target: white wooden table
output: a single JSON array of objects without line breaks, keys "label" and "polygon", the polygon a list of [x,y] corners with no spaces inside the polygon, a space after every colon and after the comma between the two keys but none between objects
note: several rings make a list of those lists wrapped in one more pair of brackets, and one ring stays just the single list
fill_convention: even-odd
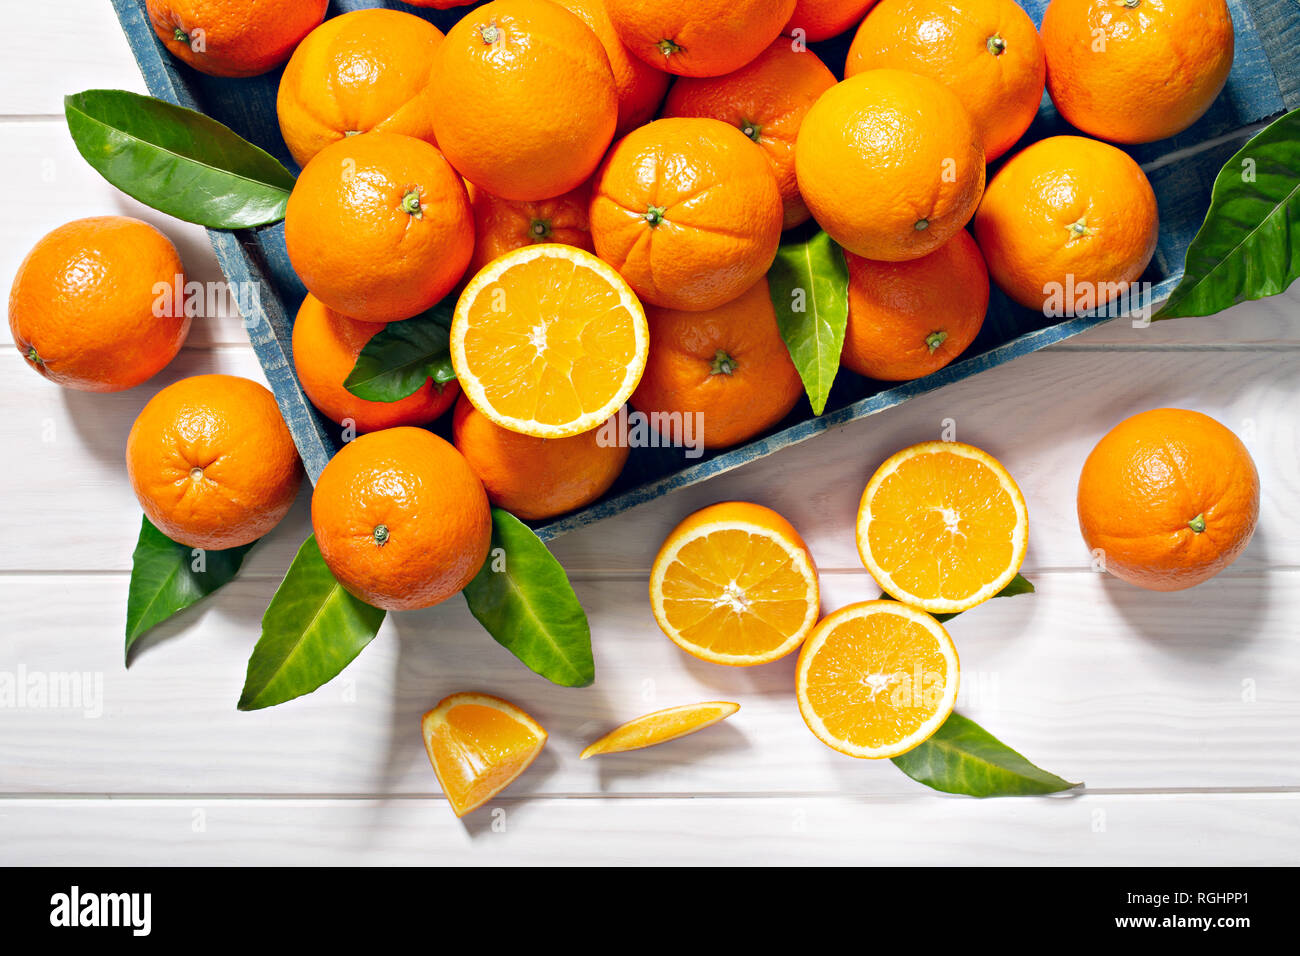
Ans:
[{"label": "white wooden table", "polygon": [[[125,601],[139,512],[123,470],[123,443],[134,416],[154,391],[178,378],[211,370],[261,377],[237,319],[202,321],[173,365],[147,386],[108,396],[65,391],[40,379],[6,346],[0,359],[0,607],[0,673],[102,675],[102,713],[34,706],[0,708],[0,863],[697,863],[704,862],[1021,863],[1300,863],[1300,291],[1203,320],[1107,326],[555,542],[591,618],[599,680],[583,691],[553,687],[525,670],[475,626],[462,603],[390,617],[377,639],[341,677],[312,696],[262,713],[234,709],[263,609],[307,528],[306,492],[287,521],[251,555],[239,580],[150,639],[128,674],[121,663]],[[1022,484],[1032,517],[1027,573],[1038,593],[984,605],[951,625],[963,660],[962,711],[1045,767],[1088,786],[1074,796],[980,801],[932,794],[887,763],[856,761],[822,747],[802,725],[792,698],[793,658],[754,670],[720,668],[685,657],[655,627],[645,595],[649,563],[664,534],[684,515],[710,501],[746,497],[787,514],[807,539],[823,572],[825,610],[878,593],[855,554],[851,521],[866,476],[892,450],[934,436],[950,417],[960,437],[995,453]],[[1257,461],[1264,491],[1260,530],[1242,559],[1216,580],[1184,594],[1148,594],[1092,571],[1073,516],[1075,480],[1091,444],[1123,416],[1161,404],[1201,409],[1239,432]],[[196,279],[220,278],[203,232],[145,210],[101,181],[77,156],[61,120],[61,95],[88,87],[144,88],[107,3],[51,2],[8,7],[0,34],[0,275],[6,285],[34,240],[66,219],[113,212],[142,216],[171,235]],[[504,796],[462,823],[448,811],[419,741],[418,716],[449,691],[489,690],[523,705],[551,731],[544,755]],[[580,746],[620,720],[658,707],[719,697],[741,702],[740,714],[706,733],[642,753],[579,763]]]}]

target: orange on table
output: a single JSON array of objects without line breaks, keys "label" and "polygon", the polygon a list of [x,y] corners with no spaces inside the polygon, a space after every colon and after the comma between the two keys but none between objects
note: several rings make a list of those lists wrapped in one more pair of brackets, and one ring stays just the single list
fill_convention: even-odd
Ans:
[{"label": "orange on table", "polygon": [[[974,233],[993,280],[1014,300],[1034,310],[1044,310],[1053,299],[1061,299],[1067,314],[1087,310],[1116,298],[1143,273],[1156,248],[1158,225],[1157,201],[1146,175],[1133,159],[1116,147],[1083,137],[1057,136],[1038,141],[1013,156],[991,181],[974,220]],[[1063,302],[1071,288],[1075,294],[1074,302]]]},{"label": "orange on table", "polygon": [[818,97],[837,83],[833,74],[815,54],[808,50],[794,51],[789,38],[779,37],[751,63],[732,73],[719,77],[678,79],[670,91],[661,114],[666,117],[685,116],[713,118],[734,125],[765,150],[777,178],[783,205],[783,229],[806,222],[810,215],[799,194],[794,164],[795,143],[801,121]]},{"label": "orange on table", "polygon": [[640,716],[621,725],[591,744],[582,751],[579,758],[584,760],[593,756],[631,751],[667,742],[695,733],[723,720],[737,712],[741,706],[735,702],[711,701],[668,708]]},{"label": "orange on table", "polygon": [[273,530],[292,505],[302,479],[302,468],[293,440],[271,392],[259,383],[232,375],[212,374],[185,378],[159,391],[143,408],[129,432],[126,447],[126,464],[130,482],[148,519],[170,539],[193,548],[221,550],[249,544]]},{"label": "orange on table", "polygon": [[967,109],[980,134],[986,161],[991,163],[1010,149],[1029,127],[1037,113],[1044,90],[1046,70],[1043,47],[1032,19],[1014,0],[881,0],[868,14],[855,35],[845,66],[845,76],[884,67],[906,70],[935,79],[947,86]]},{"label": "orange on table", "polygon": [[821,611],[817,568],[805,543],[790,523],[770,508],[748,502],[733,501],[711,505],[688,516],[667,536],[652,566],[649,589],[652,610],[662,631],[685,652],[705,661],[734,666],[749,666],[771,662],[795,650],[813,628]]},{"label": "orange on table", "polygon": [[166,48],[176,56],[201,72],[223,77],[247,77],[264,73],[285,62],[302,39],[325,18],[328,0],[146,0],[147,11],[155,32]]},{"label": "orange on table", "polygon": [[364,602],[386,610],[403,610],[433,606],[460,591],[478,572],[486,559],[491,535],[491,514],[483,486],[462,455],[450,443],[422,428],[398,427],[363,435],[346,444],[325,466],[317,481],[311,504],[312,525],[324,561],[342,586]]},{"label": "orange on table", "polygon": [[794,30],[803,30],[802,38],[809,42],[818,42],[838,35],[857,25],[878,0],[797,0],[794,10],[782,33],[794,37]]},{"label": "orange on table", "polygon": [[483,483],[491,503],[524,520],[542,520],[582,507],[603,495],[622,472],[630,451],[626,444],[602,443],[598,428],[565,438],[540,438],[511,431],[493,423],[462,396],[456,407],[453,420],[453,442]]},{"label": "orange on table", "polygon": [[578,17],[549,0],[494,0],[467,13],[448,33],[437,55],[435,70],[437,93],[433,107],[433,123],[439,145],[461,176],[499,197],[517,200],[539,200],[569,192],[591,176],[613,138],[618,116],[618,95],[608,57],[596,34]]},{"label": "orange on table", "polygon": [[986,178],[981,138],[969,114],[956,95],[936,80],[895,69],[874,69],[849,77],[822,95],[804,118],[796,144],[796,169],[800,193],[816,221],[845,249],[866,258],[889,261],[913,260],[936,250],[966,224],[978,205]]},{"label": "orange on table", "polygon": [[679,0],[605,0],[610,17],[619,35],[632,53],[655,68],[674,74],[690,76],[715,76],[735,71],[752,60],[778,36],[794,10],[796,0],[693,0],[687,4]]},{"label": "orange on table", "polygon": [[558,197],[534,201],[508,200],[496,196],[470,183],[467,188],[474,219],[475,247],[467,274],[472,276],[497,257],[521,247],[542,243],[560,243],[593,252],[589,223],[590,183],[586,181],[573,190]]},{"label": "orange on table", "polygon": [[960,665],[955,647],[945,628],[928,613],[895,601],[875,600],[850,605],[830,614],[817,625],[802,648],[796,667],[796,695],[801,716],[814,735],[829,747],[851,757],[877,759],[898,756],[918,746],[935,733],[952,712],[958,690]]},{"label": "orange on table", "polygon": [[884,591],[899,601],[935,613],[964,611],[995,596],[1013,580],[1025,558],[1028,533],[1027,509],[1019,488],[1001,463],[982,450],[960,442],[930,441],[904,448],[885,461],[868,482],[859,505],[856,532],[858,550],[864,564]]},{"label": "orange on table", "polygon": [[394,402],[368,401],[353,394],[343,386],[365,344],[387,326],[353,319],[327,308],[309,293],[299,310],[293,326],[292,343],[294,367],[303,390],[316,408],[329,419],[341,425],[351,423],[358,434],[404,425],[426,425],[451,408],[460,392],[455,380],[439,385],[429,379],[413,394]]},{"label": "orange on table", "polygon": [[605,0],[554,0],[560,5],[583,20],[595,33],[605,50],[613,73],[618,100],[618,120],[615,135],[620,136],[649,121],[654,117],[667,91],[671,77],[631,54],[620,38],[609,16]]},{"label": "orange on table", "polygon": [[524,247],[499,257],[472,278],[457,302],[450,335],[451,360],[462,389],[473,406],[502,428],[543,438],[563,438],[597,428],[623,405],[640,380],[647,359],[648,333],[644,312],[634,293],[612,267],[586,251],[551,242]]},{"label": "orange on table", "polygon": [[1047,84],[1052,99],[1061,116],[1084,133],[1129,145],[1167,138],[1189,127],[1207,111],[1226,83],[1234,56],[1234,33],[1232,19],[1225,0],[1052,0],[1045,11],[1041,33],[1047,59]]},{"label": "orange on table", "polygon": [[348,137],[323,149],[302,171],[288,200],[284,239],[293,268],[309,291],[330,308],[361,321],[384,322],[411,318],[442,300],[460,280],[474,251],[474,226],[468,198],[461,180],[438,149],[424,141],[393,133],[373,132]]},{"label": "orange on table", "polygon": [[982,327],[989,299],[989,277],[982,255],[968,232],[963,229],[937,250],[918,259],[894,263],[868,260],[846,252],[849,277],[849,310],[840,364],[859,374],[882,381],[905,381],[925,376],[949,364],[971,344]]},{"label": "orange on table", "polygon": [[1110,430],[1091,451],[1080,474],[1077,497],[1079,523],[1086,545],[1104,564],[1104,569],[1125,581],[1150,590],[1175,591],[1203,583],[1234,562],[1248,545],[1257,523],[1260,505],[1259,477],[1251,456],[1239,438],[1219,422],[1197,411],[1162,407],[1133,415]]},{"label": "orange on table", "polygon": [[421,731],[429,758],[455,816],[462,817],[481,806],[505,788],[527,769],[546,743],[547,733],[532,717],[511,703],[491,695],[462,692],[448,696],[422,717]]},{"label": "orange on table", "polygon": [[179,351],[191,327],[184,300],[185,276],[179,254],[167,237],[147,223],[128,217],[108,216],[74,220],[55,229],[40,239],[20,264],[11,289],[8,314],[14,344],[27,363],[46,378],[65,387],[92,392],[120,391],[143,383],[167,365]]},{"label": "orange on table", "polygon": [[[804,392],[802,382],[780,333],[765,277],[736,299],[704,312],[688,312],[648,307],[647,316],[650,332],[649,356],[641,380],[630,400],[633,407],[661,426],[659,431],[692,428],[690,438],[709,450],[741,443],[782,420],[795,406]],[[684,421],[689,415],[699,426]]]},{"label": "orange on table", "polygon": [[330,19],[311,32],[295,50],[281,77],[277,98],[277,114],[281,133],[294,159],[303,167],[324,147],[353,134],[375,130],[412,136],[436,145],[430,114],[436,89],[432,81],[434,54],[444,39],[440,29],[409,13],[386,9],[355,10]]},{"label": "orange on table", "polygon": [[780,240],[783,214],[780,190],[768,159],[739,129],[712,118],[666,118],[635,130],[613,146],[594,181],[590,220],[593,241],[598,255],[613,266],[645,303],[672,309],[699,311],[715,308],[739,296],[765,275],[774,260]]}]

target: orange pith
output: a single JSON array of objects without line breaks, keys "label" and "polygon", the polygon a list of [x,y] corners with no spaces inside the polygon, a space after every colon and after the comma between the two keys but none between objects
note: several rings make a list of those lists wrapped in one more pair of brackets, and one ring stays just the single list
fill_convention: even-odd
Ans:
[{"label": "orange pith", "polygon": [[651,571],[650,593],[653,612],[663,632],[688,654],[716,663],[747,667],[778,659],[796,648],[816,622],[820,597],[815,564],[806,546],[790,523],[770,509],[747,502],[724,502],[698,511],[677,526],[662,546]]},{"label": "orange pith", "polygon": [[648,331],[643,310],[632,291],[613,269],[588,252],[558,244],[542,244],[521,248],[497,259],[473,278],[458,301],[451,331],[451,359],[464,392],[477,409],[501,427],[541,437],[565,437],[595,428],[616,411],[633,391],[646,364]]},{"label": "orange pith", "polygon": [[926,442],[900,451],[882,464],[866,486],[859,508],[857,542],[863,562],[884,590],[896,599],[932,612],[953,612],[967,609],[994,596],[1012,580],[1024,559],[1027,539],[1027,515],[1023,496],[1003,466],[982,450],[957,442]]},{"label": "orange pith", "polygon": [[673,740],[694,733],[729,717],[740,709],[740,705],[733,702],[711,701],[664,709],[638,717],[619,726],[584,749],[580,756],[580,760],[602,754],[618,753],[644,748]]},{"label": "orange pith", "polygon": [[421,730],[431,763],[455,815],[462,817],[485,803],[511,783],[533,762],[547,740],[547,732],[524,711],[499,698],[484,694],[458,693],[446,698],[422,717]]},{"label": "orange pith", "polygon": [[924,612],[893,601],[879,600],[850,605],[829,615],[813,630],[800,654],[796,672],[796,692],[801,715],[816,736],[833,749],[851,756],[874,759],[896,756],[917,746],[935,732],[952,711],[959,683],[959,666],[956,651],[944,627]]}]

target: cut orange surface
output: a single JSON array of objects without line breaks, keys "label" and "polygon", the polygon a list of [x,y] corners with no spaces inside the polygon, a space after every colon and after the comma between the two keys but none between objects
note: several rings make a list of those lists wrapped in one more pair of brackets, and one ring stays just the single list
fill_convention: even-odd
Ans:
[{"label": "cut orange surface", "polygon": [[648,329],[643,308],[627,283],[613,268],[589,253],[567,245],[548,243],[519,248],[490,262],[470,281],[458,301],[451,328],[450,355],[461,387],[472,405],[495,423],[510,430],[540,437],[568,437],[595,428],[616,412],[633,392],[644,370],[648,349]]},{"label": "cut orange surface", "polygon": [[729,717],[741,708],[736,702],[711,701],[668,708],[638,717],[621,725],[583,750],[579,759],[586,759],[592,756],[640,749],[669,741],[694,733]]},{"label": "cut orange surface", "polygon": [[930,737],[951,714],[959,685],[959,664],[955,648],[945,628],[927,613],[888,599],[852,604],[829,615],[818,624],[800,652],[796,672],[796,694],[801,715],[811,731],[830,748],[853,757],[876,759],[896,756],[909,751]]},{"label": "cut orange surface", "polygon": [[1027,511],[1021,491],[1004,467],[985,451],[963,443],[934,441],[907,447],[884,462],[868,482],[860,503],[857,524],[857,546],[864,564],[886,593],[903,602],[931,612],[959,612],[993,597],[1013,580],[1026,555],[1028,527]]},{"label": "cut orange surface", "polygon": [[462,817],[485,803],[516,779],[536,759],[547,739],[547,732],[526,713],[508,702],[493,696],[474,693],[457,693],[446,698],[422,717],[422,734],[435,773],[456,816]]},{"label": "cut orange surface", "polygon": [[801,643],[818,620],[820,598],[817,572],[811,554],[798,533],[783,517],[768,508],[748,502],[722,502],[697,511],[678,525],[665,541],[652,567],[649,587],[652,610],[663,632],[686,653],[710,662],[738,666],[767,663],[790,653]]}]

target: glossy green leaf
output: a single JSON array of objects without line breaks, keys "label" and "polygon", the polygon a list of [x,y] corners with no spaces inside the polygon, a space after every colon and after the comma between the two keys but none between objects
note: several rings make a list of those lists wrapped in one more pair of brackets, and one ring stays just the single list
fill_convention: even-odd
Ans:
[{"label": "glossy green leaf", "polygon": [[941,792],[983,797],[1046,794],[1071,789],[1079,786],[1038,767],[991,735],[977,724],[954,712],[930,739],[905,754],[892,758],[893,763],[911,778]]},{"label": "glossy green leaf", "polygon": [[282,220],[295,179],[277,159],[206,115],[150,97],[119,90],[90,90],[65,97],[65,113],[70,133],[82,157],[110,183],[146,205],[180,219],[213,228],[234,229],[259,226]]},{"label": "glossy green leaf", "polygon": [[848,272],[843,252],[825,232],[818,232],[810,238],[783,242],[768,275],[770,293],[776,312],[779,330],[803,382],[814,413],[820,415],[824,409],[839,366],[848,315]]},{"label": "glossy green leaf", "polygon": [[592,684],[595,675],[588,619],[563,569],[532,530],[503,509],[492,508],[492,543],[487,562],[463,592],[472,613],[491,635],[533,671],[558,685],[576,687]]},{"label": "glossy green leaf", "polygon": [[302,545],[262,618],[262,632],[249,661],[245,685],[238,706],[240,710],[253,710],[279,704],[315,690],[339,674],[375,636],[386,613],[359,600],[341,586],[326,565],[313,535]]},{"label": "glossy green leaf", "polygon": [[1291,111],[1262,130],[1225,164],[1214,182],[1210,206],[1203,224],[1186,251],[1184,276],[1154,318],[1158,319],[1211,315],[1240,302],[1275,295],[1285,290],[1300,274],[1300,156],[1300,110]]},{"label": "glossy green leaf", "polygon": [[[1035,588],[1029,580],[1018,573],[1001,591],[994,595],[994,598],[1010,597],[1034,592]],[[953,612],[951,613],[932,613],[933,618],[941,622],[946,622],[963,612]],[[882,592],[880,599],[897,600],[890,595]]]},{"label": "glossy green leaf", "polygon": [[426,312],[407,320],[392,322],[369,340],[360,353],[344,384],[352,394],[369,401],[392,402],[400,400],[416,392],[430,379],[440,384],[453,380],[456,376],[450,361],[449,334],[455,300],[445,300]]},{"label": "glossy green leaf", "polygon": [[234,578],[252,544],[224,550],[194,549],[171,540],[153,525],[146,516],[142,516],[141,530],[133,555],[133,565],[128,594],[124,655],[129,663],[131,648],[138,639],[155,626],[215,591]]}]

